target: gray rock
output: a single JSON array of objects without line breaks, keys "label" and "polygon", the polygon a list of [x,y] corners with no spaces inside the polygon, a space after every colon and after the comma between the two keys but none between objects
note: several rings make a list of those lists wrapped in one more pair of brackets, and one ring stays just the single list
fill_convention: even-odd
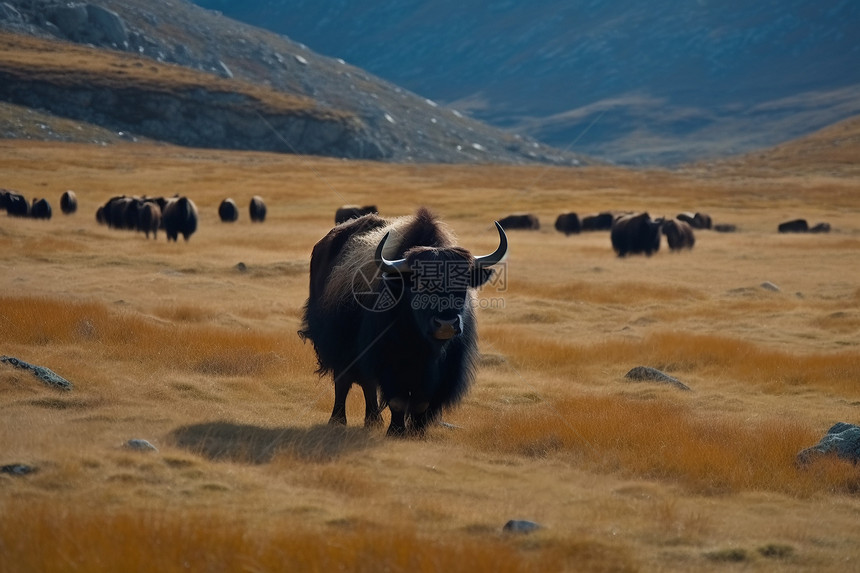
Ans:
[{"label": "gray rock", "polygon": [[8,3],[4,2],[0,4],[0,20],[4,20],[12,22],[19,22],[23,21],[21,14],[12,6]]},{"label": "gray rock", "polygon": [[117,13],[97,5],[89,4],[85,6],[89,22],[92,27],[98,30],[107,42],[119,46],[123,46],[129,39],[128,32],[124,22]]},{"label": "gray rock", "polygon": [[503,531],[515,533],[531,533],[542,528],[542,526],[535,522],[527,520],[509,520],[503,527]]},{"label": "gray rock", "polygon": [[831,427],[819,443],[798,453],[796,460],[800,465],[806,465],[823,455],[835,454],[840,458],[856,463],[860,462],[860,426],[842,422],[838,422]]},{"label": "gray rock", "polygon": [[79,33],[87,23],[89,18],[86,5],[82,4],[68,4],[55,7],[49,17],[50,21],[55,24],[64,35],[71,38],[76,38]]},{"label": "gray rock", "polygon": [[30,370],[35,376],[45,383],[60,389],[67,391],[73,389],[73,383],[58,375],[50,369],[30,364],[26,362],[13,357],[5,356],[0,356],[0,362],[9,364],[17,368]]},{"label": "gray rock", "polygon": [[636,366],[625,374],[625,378],[633,381],[656,382],[670,384],[682,390],[689,391],[692,389],[677,379],[653,368],[642,366]]},{"label": "gray rock", "polygon": [[144,452],[153,451],[157,452],[158,450],[155,446],[148,441],[143,439],[129,439],[123,446],[124,448]]},{"label": "gray rock", "polygon": [[760,287],[766,290],[768,290],[774,292],[780,292],[781,289],[776,285],[770,281],[766,281],[766,282],[761,283]]},{"label": "gray rock", "polygon": [[25,464],[15,463],[17,464],[10,464],[0,467],[0,473],[5,474],[16,476],[22,476],[37,472],[39,470],[32,466]]}]

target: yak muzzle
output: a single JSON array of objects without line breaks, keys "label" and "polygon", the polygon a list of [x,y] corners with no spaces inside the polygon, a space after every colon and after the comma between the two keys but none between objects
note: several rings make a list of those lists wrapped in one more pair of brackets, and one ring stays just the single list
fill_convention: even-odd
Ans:
[{"label": "yak muzzle", "polygon": [[457,316],[452,319],[443,319],[436,317],[432,318],[431,322],[432,328],[432,336],[438,340],[448,340],[462,334],[462,324],[460,316]]}]

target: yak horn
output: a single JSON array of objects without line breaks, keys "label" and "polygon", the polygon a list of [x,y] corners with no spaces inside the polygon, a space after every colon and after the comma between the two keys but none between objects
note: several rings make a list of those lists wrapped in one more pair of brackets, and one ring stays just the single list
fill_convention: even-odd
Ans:
[{"label": "yak horn", "polygon": [[492,254],[475,257],[476,266],[479,268],[488,267],[496,264],[502,261],[506,257],[508,246],[507,238],[503,228],[498,221],[494,222],[499,234],[499,246]]},{"label": "yak horn", "polygon": [[392,261],[387,260],[383,255],[383,251],[386,243],[390,235],[390,231],[385,234],[377,247],[375,255],[375,260],[380,270],[380,271],[388,273],[408,273],[410,270],[405,258]]}]

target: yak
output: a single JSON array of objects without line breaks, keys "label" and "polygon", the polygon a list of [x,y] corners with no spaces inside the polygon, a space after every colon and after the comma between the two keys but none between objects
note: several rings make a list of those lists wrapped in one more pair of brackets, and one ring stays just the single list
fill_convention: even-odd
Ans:
[{"label": "yak", "polygon": [[560,214],[557,218],[555,224],[555,228],[558,232],[562,232],[567,236],[580,233],[581,229],[581,223],[578,215],[574,212]]},{"label": "yak", "polygon": [[421,207],[414,216],[386,220],[372,213],[336,226],[314,246],[311,257],[309,292],[299,336],[312,342],[318,361],[318,375],[333,374],[335,397],[329,424],[346,424],[346,396],[354,383],[364,390],[366,427],[381,424],[379,396],[392,412],[388,436],[422,435],[429,423],[439,418],[443,409],[457,403],[466,393],[474,376],[478,351],[477,342],[474,289],[484,284],[507,253],[507,237],[498,221],[499,247],[491,254],[477,257],[458,245],[451,231],[429,211]]},{"label": "yak", "polygon": [[539,230],[540,226],[538,217],[532,214],[511,214],[499,220],[499,224],[506,230],[518,229],[525,230]]},{"label": "yak", "polygon": [[335,226],[354,218],[358,218],[368,214],[378,214],[377,206],[373,205],[360,206],[356,205],[344,205],[336,210],[335,217]]},{"label": "yak", "polygon": [[66,190],[61,196],[60,200],[60,204],[61,210],[64,214],[68,215],[76,212],[78,207],[78,203],[76,195],[74,191],[70,190]]},{"label": "yak", "polygon": [[612,212],[601,212],[601,213],[584,216],[581,221],[581,231],[603,231],[611,229],[615,217]]},{"label": "yak", "polygon": [[805,219],[795,219],[778,224],[778,233],[804,233],[809,231],[809,225]]},{"label": "yak", "polygon": [[17,193],[13,191],[3,190],[0,193],[0,201],[2,201],[2,206],[6,209],[8,216],[26,217],[30,215],[30,205],[22,194]]},{"label": "yak", "polygon": [[238,219],[239,213],[236,203],[230,198],[226,198],[220,203],[218,211],[221,222],[234,222]]},{"label": "yak", "polygon": [[161,225],[162,219],[162,213],[159,204],[151,200],[144,202],[138,211],[138,217],[137,230],[144,232],[148,240],[150,232],[153,234],[153,239],[157,239],[157,232]]},{"label": "yak", "polygon": [[713,225],[711,216],[705,213],[699,212],[693,213],[685,212],[677,215],[676,218],[688,224],[695,229],[712,229]]},{"label": "yak", "polygon": [[637,214],[625,215],[615,220],[612,226],[610,235],[613,248],[619,257],[623,257],[629,254],[636,254],[643,253],[649,256],[660,249],[660,232],[661,222],[652,220],[647,212]]},{"label": "yak", "polygon": [[676,218],[664,220],[661,225],[661,233],[666,236],[668,245],[671,251],[675,251],[680,250],[685,248],[692,249],[695,243],[695,237],[692,226],[686,222]]},{"label": "yak", "polygon": [[37,219],[52,219],[52,209],[46,198],[34,199],[30,208],[30,217]]},{"label": "yak", "polygon": [[162,214],[162,224],[165,230],[168,242],[172,240],[176,242],[180,233],[187,242],[192,234],[196,231],[198,222],[198,211],[196,206],[192,200],[184,196],[169,199],[164,207]]},{"label": "yak", "polygon": [[252,222],[264,222],[267,214],[267,208],[263,200],[260,196],[255,196],[250,200],[249,209],[250,218]]}]

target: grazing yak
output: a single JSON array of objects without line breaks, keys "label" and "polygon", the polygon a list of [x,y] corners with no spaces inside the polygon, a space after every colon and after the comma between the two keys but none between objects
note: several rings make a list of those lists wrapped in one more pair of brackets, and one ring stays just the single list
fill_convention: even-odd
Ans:
[{"label": "grazing yak", "polygon": [[78,207],[78,201],[75,192],[71,190],[67,190],[61,194],[60,203],[61,210],[64,214],[68,215],[76,212]]},{"label": "grazing yak", "polygon": [[320,375],[333,374],[335,397],[329,424],[346,424],[345,400],[353,383],[362,387],[365,400],[365,426],[381,423],[378,393],[392,411],[388,435],[422,434],[429,423],[438,418],[443,408],[457,403],[466,392],[474,376],[478,350],[475,323],[475,289],[486,282],[507,251],[507,240],[501,225],[496,222],[500,243],[493,254],[475,257],[458,245],[451,231],[424,207],[414,215],[389,221],[372,213],[336,226],[313,247],[310,265],[310,286],[300,337],[311,341],[317,355]]},{"label": "grazing yak", "polygon": [[52,209],[46,198],[36,199],[34,198],[30,210],[30,217],[38,219],[46,219],[48,220],[52,218]]},{"label": "grazing yak", "polygon": [[666,236],[668,245],[671,251],[675,251],[687,248],[692,249],[695,243],[695,237],[692,226],[686,222],[676,218],[664,220],[661,225],[661,233]]},{"label": "grazing yak", "polygon": [[693,229],[712,229],[712,219],[710,215],[700,212],[692,213],[686,212],[678,214],[676,218],[689,224]]},{"label": "grazing yak", "polygon": [[518,229],[523,230],[539,230],[540,226],[538,217],[532,214],[511,214],[499,220],[499,224],[506,230],[514,230]]},{"label": "grazing yak", "polygon": [[230,198],[226,198],[220,203],[218,211],[221,222],[234,222],[238,219],[239,213],[236,203]]},{"label": "grazing yak", "polygon": [[581,223],[578,215],[574,212],[560,214],[557,218],[555,224],[555,228],[558,232],[562,232],[567,236],[580,233],[581,229]]},{"label": "grazing yak", "polygon": [[609,212],[600,212],[602,213],[584,216],[581,221],[581,231],[601,231],[610,230],[615,219],[614,213]]},{"label": "grazing yak", "polygon": [[804,233],[809,231],[809,227],[807,221],[804,219],[797,219],[788,221],[778,224],[778,233]]},{"label": "grazing yak", "polygon": [[267,208],[263,200],[260,196],[253,196],[249,205],[249,211],[251,222],[264,222],[267,214]]},{"label": "grazing yak", "polygon": [[610,235],[613,248],[619,257],[623,257],[629,254],[636,254],[643,253],[649,256],[659,250],[661,221],[652,220],[647,212],[622,216],[615,220],[612,226]]},{"label": "grazing yak", "polygon": [[378,214],[377,206],[373,205],[360,206],[356,205],[344,205],[336,210],[335,217],[335,226],[351,219],[357,218],[369,214]]},{"label": "grazing yak", "polygon": [[145,201],[138,211],[138,217],[137,230],[145,233],[147,240],[151,231],[153,239],[157,239],[157,230],[161,227],[162,219],[162,213],[160,205],[154,201]]},{"label": "grazing yak", "polygon": [[176,242],[180,233],[186,241],[196,231],[198,222],[198,211],[196,206],[191,199],[183,196],[169,199],[164,207],[162,214],[162,222],[168,241],[172,240]]},{"label": "grazing yak", "polygon": [[21,194],[3,189],[4,190],[0,190],[0,204],[7,212],[8,216],[26,217],[30,215],[30,206],[25,197]]}]

